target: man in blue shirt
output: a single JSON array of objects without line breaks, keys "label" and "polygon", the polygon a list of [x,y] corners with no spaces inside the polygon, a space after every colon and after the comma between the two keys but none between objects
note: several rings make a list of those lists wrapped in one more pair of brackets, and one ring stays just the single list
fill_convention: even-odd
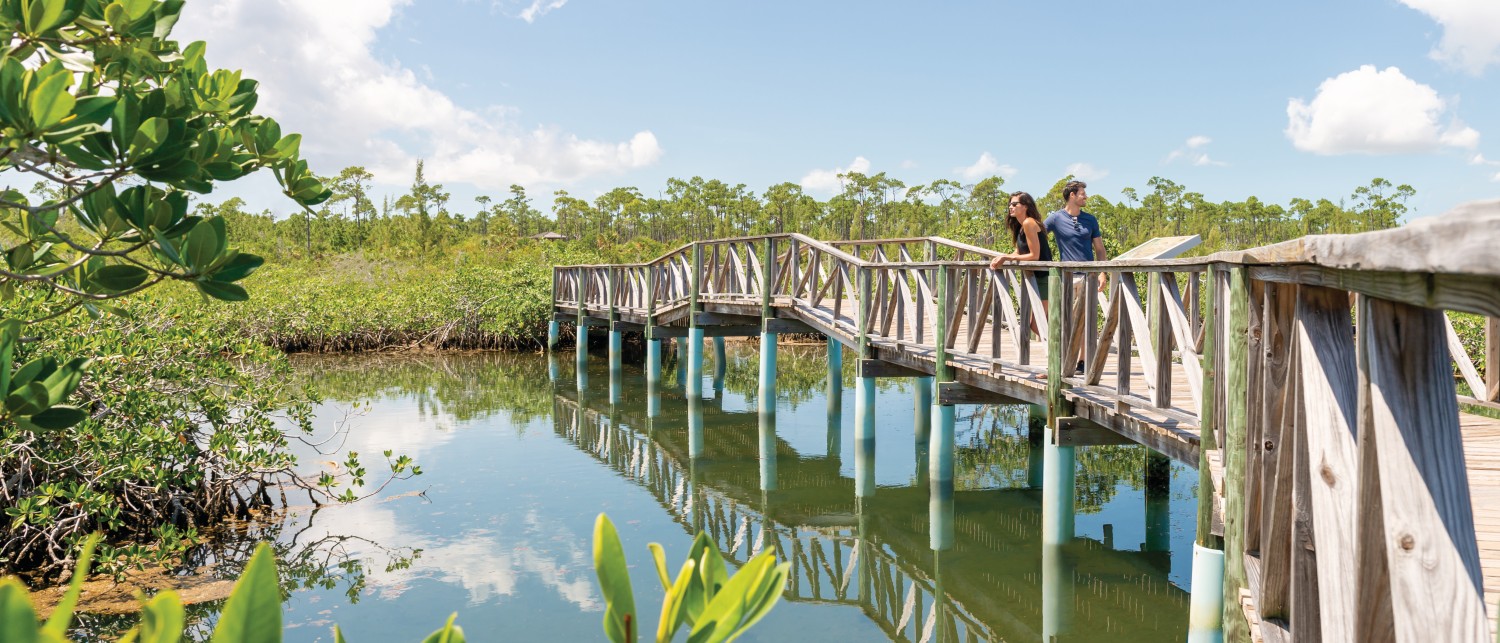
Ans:
[{"label": "man in blue shirt", "polygon": [[[1064,208],[1049,215],[1044,225],[1056,240],[1061,261],[1106,261],[1108,257],[1102,238],[1102,233],[1096,217],[1082,210],[1088,197],[1085,182],[1073,180],[1066,183],[1063,192]],[[1083,290],[1083,273],[1074,273],[1074,293]],[[1085,365],[1081,359],[1076,366],[1077,371],[1083,372]],[[1075,353],[1082,346],[1076,346],[1072,355],[1066,356],[1070,359],[1079,356]],[[1101,291],[1106,283],[1101,280]]]},{"label": "man in blue shirt", "polygon": [[1063,189],[1064,208],[1049,215],[1045,221],[1045,226],[1057,241],[1061,261],[1103,261],[1108,259],[1097,217],[1082,210],[1087,201],[1086,183],[1074,180],[1067,183]]}]

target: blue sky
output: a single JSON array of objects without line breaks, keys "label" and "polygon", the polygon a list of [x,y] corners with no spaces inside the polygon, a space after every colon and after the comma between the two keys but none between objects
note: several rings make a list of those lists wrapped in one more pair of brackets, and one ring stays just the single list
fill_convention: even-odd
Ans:
[{"label": "blue sky", "polygon": [[[401,193],[418,158],[426,159],[427,176],[453,193],[452,210],[469,213],[478,194],[500,197],[511,183],[524,184],[544,209],[557,188],[588,199],[616,186],[634,186],[650,196],[664,189],[666,178],[699,176],[744,184],[758,193],[778,181],[797,181],[821,199],[836,189],[839,170],[885,171],[911,185],[948,177],[968,183],[998,173],[1010,188],[1041,192],[1070,171],[1088,179],[1093,194],[1120,201],[1120,190],[1163,175],[1212,200],[1342,198],[1377,176],[1415,187],[1414,216],[1437,214],[1465,200],[1500,197],[1500,0],[1402,0],[1235,3],[1162,1],[1053,3],[719,2],[559,0],[190,0],[175,37],[208,40],[210,64],[243,70],[262,82],[261,110],[305,135],[304,153],[322,174],[358,163],[377,174],[377,193]],[[290,211],[264,178],[229,187],[209,198],[242,195],[256,208]]]}]

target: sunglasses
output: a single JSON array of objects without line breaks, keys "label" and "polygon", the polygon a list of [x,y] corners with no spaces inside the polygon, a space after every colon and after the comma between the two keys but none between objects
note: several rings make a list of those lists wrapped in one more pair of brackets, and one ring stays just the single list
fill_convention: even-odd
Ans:
[{"label": "sunglasses", "polygon": [[1024,204],[1018,201],[1016,202],[1011,202],[1009,203],[1009,207],[1014,207],[1021,206]]}]

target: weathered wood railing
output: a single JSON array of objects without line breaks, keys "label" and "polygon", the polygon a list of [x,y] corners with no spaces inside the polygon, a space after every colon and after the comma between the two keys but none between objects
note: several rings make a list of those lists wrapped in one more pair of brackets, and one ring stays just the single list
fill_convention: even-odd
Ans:
[{"label": "weathered wood railing", "polygon": [[[697,325],[710,306],[800,318],[855,348],[861,358],[905,356],[934,366],[940,382],[966,377],[1045,388],[1053,416],[1076,415],[1118,430],[1127,421],[1191,432],[1192,457],[1163,443],[1149,446],[1200,465],[1200,484],[1217,492],[1199,510],[1199,543],[1213,546],[1222,533],[1226,564],[1226,632],[1236,641],[1255,626],[1266,639],[1383,640],[1478,640],[1490,637],[1466,455],[1500,466],[1500,434],[1464,434],[1460,410],[1500,412],[1500,202],[1488,202],[1392,231],[1304,238],[1272,246],[1190,259],[987,266],[995,252],[940,238],[823,242],[796,233],[695,242],[642,265],[556,267],[553,294],[558,312],[644,325]],[[1459,340],[1447,312],[1477,314],[1487,319],[1484,378]],[[1473,394],[1457,394],[1454,372]]]}]

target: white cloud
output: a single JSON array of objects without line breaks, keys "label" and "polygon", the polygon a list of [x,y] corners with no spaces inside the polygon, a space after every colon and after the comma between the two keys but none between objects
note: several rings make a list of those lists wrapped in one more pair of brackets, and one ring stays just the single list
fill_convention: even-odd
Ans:
[{"label": "white cloud", "polygon": [[910,159],[906,159],[900,163],[899,167],[903,169],[913,169],[919,167],[916,161]]},{"label": "white cloud", "polygon": [[1400,0],[1403,4],[1426,14],[1444,28],[1442,38],[1430,54],[1433,59],[1445,62],[1477,76],[1490,64],[1500,63],[1500,11],[1500,3],[1493,0]]},{"label": "white cloud", "polygon": [[1068,165],[1065,169],[1065,174],[1071,175],[1076,179],[1081,180],[1086,182],[1099,180],[1104,178],[1109,175],[1109,170],[1097,168],[1086,162],[1079,162]]},{"label": "white cloud", "polygon": [[531,4],[520,12],[518,17],[528,23],[533,23],[538,18],[556,9],[563,7],[569,0],[553,0],[549,1],[541,0],[534,0]]},{"label": "white cloud", "polygon": [[1380,154],[1429,152],[1445,147],[1475,148],[1479,141],[1479,132],[1465,125],[1449,112],[1450,100],[1442,97],[1432,88],[1409,79],[1395,66],[1378,71],[1373,65],[1367,65],[1324,81],[1310,103],[1294,97],[1287,105],[1289,124],[1285,133],[1297,149],[1324,155],[1352,153]]},{"label": "white cloud", "polygon": [[982,153],[974,164],[964,167],[955,168],[954,172],[967,181],[978,181],[993,176],[1000,176],[1008,180],[1019,172],[1016,168],[1008,164],[1000,164],[992,154],[986,151]]},{"label": "white cloud", "polygon": [[1485,158],[1482,154],[1476,153],[1470,160],[1470,165],[1483,165],[1500,166],[1500,160],[1493,160]]},{"label": "white cloud", "polygon": [[812,170],[801,179],[800,183],[805,190],[821,192],[831,194],[839,191],[843,188],[837,175],[849,172],[868,173],[871,166],[870,161],[862,156],[856,156],[847,167],[840,167],[829,170],[819,169]]},{"label": "white cloud", "polygon": [[568,184],[587,177],[615,173],[656,163],[664,152],[651,131],[641,131],[620,142],[583,139],[551,125],[526,126],[517,122],[517,110],[502,106],[462,107],[398,61],[378,60],[371,51],[378,34],[410,0],[323,0],[319,2],[260,2],[252,0],[204,0],[189,4],[173,35],[181,41],[207,40],[209,65],[243,71],[261,82],[258,111],[280,121],[284,131],[304,133],[303,151],[315,168],[330,174],[347,165],[364,165],[384,184],[407,184],[417,158],[426,158],[425,173],[432,182],[467,182],[484,189],[500,189],[512,184]]},{"label": "white cloud", "polygon": [[1182,147],[1172,151],[1166,158],[1164,163],[1171,163],[1179,159],[1187,161],[1196,166],[1227,166],[1227,163],[1212,159],[1203,149],[1213,140],[1209,137],[1198,134],[1187,139]]},{"label": "white cloud", "polygon": [[1500,182],[1500,172],[1498,172],[1489,180],[1492,182]]}]

